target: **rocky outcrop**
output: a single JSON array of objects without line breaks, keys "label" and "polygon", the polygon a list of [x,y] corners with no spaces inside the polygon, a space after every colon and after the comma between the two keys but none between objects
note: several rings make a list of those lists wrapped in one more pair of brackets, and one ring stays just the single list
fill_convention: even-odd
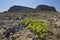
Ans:
[{"label": "rocky outcrop", "polygon": [[34,9],[32,8],[27,7],[23,6],[19,6],[15,5],[11,7],[10,7],[8,11],[9,12],[17,12],[28,11],[32,11]]},{"label": "rocky outcrop", "polygon": [[25,11],[30,12],[41,11],[52,11],[57,12],[55,8],[55,7],[50,6],[46,5],[39,5],[35,8],[36,9],[23,6],[19,6],[15,5],[11,7],[10,7],[8,11],[9,12],[27,12]]},{"label": "rocky outcrop", "polygon": [[38,5],[36,8],[36,10],[41,11],[55,11],[56,13],[56,11],[55,7],[50,6],[46,5]]}]

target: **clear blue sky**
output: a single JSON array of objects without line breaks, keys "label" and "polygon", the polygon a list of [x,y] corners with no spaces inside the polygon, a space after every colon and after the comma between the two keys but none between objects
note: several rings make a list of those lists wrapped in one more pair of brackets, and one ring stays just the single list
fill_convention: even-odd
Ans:
[{"label": "clear blue sky", "polygon": [[25,6],[34,8],[38,5],[43,4],[51,6],[54,6],[56,9],[57,10],[60,12],[60,0],[0,0],[0,11],[4,11],[9,9],[11,6],[16,5]]}]

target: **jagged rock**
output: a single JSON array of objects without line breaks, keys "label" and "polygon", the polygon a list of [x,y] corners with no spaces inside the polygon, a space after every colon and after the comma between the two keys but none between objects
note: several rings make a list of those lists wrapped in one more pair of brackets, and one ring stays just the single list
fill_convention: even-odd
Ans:
[{"label": "jagged rock", "polygon": [[58,21],[54,23],[54,28],[60,28],[60,21]]},{"label": "jagged rock", "polygon": [[56,13],[56,11],[55,7],[50,6],[46,5],[38,5],[36,8],[36,10],[41,11],[55,11]]},{"label": "jagged rock", "polygon": [[56,34],[56,36],[59,40],[60,39],[60,32]]}]

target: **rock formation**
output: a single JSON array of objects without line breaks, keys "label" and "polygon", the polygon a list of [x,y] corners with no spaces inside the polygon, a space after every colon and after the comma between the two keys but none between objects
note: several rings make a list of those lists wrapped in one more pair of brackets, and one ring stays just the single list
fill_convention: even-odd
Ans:
[{"label": "rock formation", "polygon": [[55,7],[46,5],[38,5],[36,8],[36,10],[41,11],[55,11],[56,13],[56,11]]},{"label": "rock formation", "polygon": [[27,7],[23,6],[19,6],[15,5],[11,7],[10,8],[8,11],[9,12],[17,12],[26,11],[30,11],[34,9],[32,8]]},{"label": "rock formation", "polygon": [[35,8],[36,9],[23,6],[19,6],[15,5],[11,7],[10,7],[8,11],[9,12],[21,12],[25,11],[23,12],[30,11],[36,11],[34,10],[39,11],[52,11],[57,12],[55,8],[55,7],[50,6],[46,5],[39,5]]}]

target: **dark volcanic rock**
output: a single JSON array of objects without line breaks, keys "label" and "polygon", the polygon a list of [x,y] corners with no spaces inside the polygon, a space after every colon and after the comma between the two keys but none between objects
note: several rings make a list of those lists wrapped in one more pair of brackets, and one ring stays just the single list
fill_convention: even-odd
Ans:
[{"label": "dark volcanic rock", "polygon": [[53,11],[57,12],[55,8],[55,7],[50,6],[46,5],[38,5],[36,8],[36,10],[41,11]]},{"label": "dark volcanic rock", "polygon": [[11,7],[10,8],[8,11],[9,12],[16,12],[27,11],[32,11],[34,9],[32,8],[27,7],[23,6],[19,6],[15,5]]}]

